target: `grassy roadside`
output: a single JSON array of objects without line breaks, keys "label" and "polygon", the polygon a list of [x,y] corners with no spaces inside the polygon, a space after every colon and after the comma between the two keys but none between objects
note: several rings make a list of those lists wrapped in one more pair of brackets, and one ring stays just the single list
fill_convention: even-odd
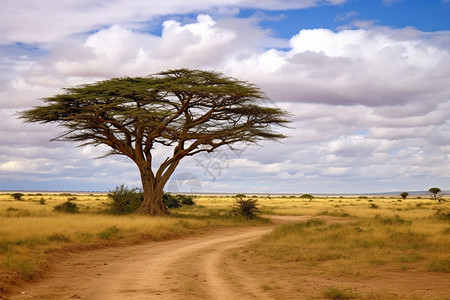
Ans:
[{"label": "grassy roadside", "polygon": [[[236,266],[252,274],[264,273],[271,280],[261,286],[272,299],[288,299],[294,295],[300,299],[449,299],[448,283],[450,279],[450,203],[438,203],[420,199],[401,201],[386,199],[355,199],[342,200],[335,207],[336,200],[330,202],[322,200],[315,204],[308,203],[306,209],[319,217],[328,215],[348,218],[348,222],[328,223],[318,218],[302,223],[280,226],[260,240],[237,252],[232,253]],[[275,208],[282,211],[283,207]]]},{"label": "grassy roadside", "polygon": [[[226,204],[208,207],[206,202],[202,204],[190,207],[185,207],[172,211],[172,216],[166,217],[149,217],[133,215],[118,216],[105,213],[107,200],[106,195],[100,194],[95,195],[47,194],[25,194],[21,200],[15,200],[10,194],[2,194],[0,198],[0,292],[7,289],[9,284],[14,284],[23,280],[28,281],[37,278],[45,267],[47,259],[52,253],[64,251],[77,251],[81,249],[92,249],[115,245],[129,245],[149,241],[157,241],[184,237],[208,231],[226,227],[257,225],[264,224],[264,221],[255,220],[251,221],[236,217],[231,217],[228,213],[229,209]],[[67,201],[69,197],[80,209],[79,213],[71,214],[56,212],[54,207]]]}]

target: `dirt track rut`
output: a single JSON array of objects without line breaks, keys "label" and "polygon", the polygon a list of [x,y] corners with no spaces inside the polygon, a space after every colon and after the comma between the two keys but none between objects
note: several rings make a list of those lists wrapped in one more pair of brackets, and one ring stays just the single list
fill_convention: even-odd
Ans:
[{"label": "dirt track rut", "polygon": [[[230,274],[224,271],[223,264],[223,258],[227,252],[238,248],[272,230],[272,226],[266,227],[234,228],[212,233],[199,237],[140,245],[121,248],[112,248],[76,254],[72,254],[66,259],[54,267],[46,279],[34,284],[23,286],[21,291],[16,292],[8,299],[93,299],[97,300],[112,299],[267,299],[257,279],[239,274],[239,270],[235,270],[237,274]],[[245,282],[245,288],[235,282],[240,280]]]}]

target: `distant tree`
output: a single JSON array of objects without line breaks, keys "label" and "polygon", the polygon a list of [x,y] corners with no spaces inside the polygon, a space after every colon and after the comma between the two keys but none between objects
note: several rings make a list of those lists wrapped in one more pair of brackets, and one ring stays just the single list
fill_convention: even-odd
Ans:
[{"label": "distant tree", "polygon": [[22,200],[22,197],[25,195],[22,193],[14,193],[10,195],[16,200]]},{"label": "distant tree", "polygon": [[409,194],[408,192],[403,192],[399,195],[405,200]]},{"label": "distant tree", "polygon": [[[225,76],[220,73],[197,70],[180,69],[166,71],[146,77],[128,78],[118,78],[67,88],[65,93],[42,99],[47,104],[24,111],[20,115],[26,122],[37,123],[57,123],[67,130],[53,140],[60,141],[81,142],[81,146],[90,145],[108,145],[112,150],[106,155],[124,155],[131,159],[137,166],[141,176],[144,199],[137,212],[148,215],[166,215],[168,211],[162,200],[164,187],[180,162],[182,158],[204,152],[212,152],[223,145],[232,148],[235,143],[257,143],[264,140],[278,141],[286,136],[273,130],[277,126],[287,126],[289,114],[281,109],[262,105],[268,99],[258,87],[250,83]],[[170,155],[158,166],[154,166],[154,149],[158,146],[168,147]]]},{"label": "distant tree", "polygon": [[244,194],[241,193],[234,196],[237,198],[244,198],[248,197]]},{"label": "distant tree", "polygon": [[428,190],[431,194],[432,199],[437,200],[438,200],[440,203],[442,199],[441,196],[441,189],[437,187],[433,187]]},{"label": "distant tree", "polygon": [[314,196],[310,194],[302,194],[304,195],[300,196],[300,198],[305,199],[309,199],[309,201],[313,201],[311,200],[314,199]]}]

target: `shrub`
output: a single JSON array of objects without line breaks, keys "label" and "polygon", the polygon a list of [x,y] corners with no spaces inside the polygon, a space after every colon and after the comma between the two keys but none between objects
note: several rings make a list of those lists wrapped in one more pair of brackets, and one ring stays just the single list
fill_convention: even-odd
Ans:
[{"label": "shrub", "polygon": [[68,201],[64,203],[56,206],[55,205],[54,210],[55,210],[59,212],[70,213],[77,213],[79,209],[77,205],[74,203]]},{"label": "shrub", "polygon": [[253,219],[256,217],[256,213],[260,212],[258,208],[256,206],[257,200],[255,199],[246,199],[248,200],[238,199],[234,204],[232,211],[233,214],[238,216],[242,216],[248,219]]},{"label": "shrub", "polygon": [[135,212],[142,202],[143,200],[143,193],[136,188],[130,189],[123,184],[118,186],[113,190],[109,192],[107,196],[111,200],[108,204],[113,210],[113,211],[119,215],[132,213]]},{"label": "shrub", "polygon": [[178,197],[181,201],[182,206],[183,205],[187,205],[190,206],[195,205],[195,201],[192,199],[195,199],[191,196],[183,195],[178,195]]},{"label": "shrub", "polygon": [[163,196],[163,203],[169,208],[176,208],[181,207],[181,203],[180,198],[175,195],[171,195],[170,193],[164,193]]},{"label": "shrub", "polygon": [[248,197],[244,194],[238,194],[234,196],[237,198],[244,198]]},{"label": "shrub", "polygon": [[370,203],[370,208],[375,209],[379,208],[379,206],[378,205],[374,203]]},{"label": "shrub", "polygon": [[39,203],[42,205],[45,205],[46,204],[46,200],[43,198],[41,198]]}]

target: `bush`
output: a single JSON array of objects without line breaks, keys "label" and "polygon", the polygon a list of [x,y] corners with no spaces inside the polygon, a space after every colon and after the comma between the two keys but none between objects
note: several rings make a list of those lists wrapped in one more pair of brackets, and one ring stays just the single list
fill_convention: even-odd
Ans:
[{"label": "bush", "polygon": [[167,207],[168,208],[176,208],[181,207],[181,201],[179,197],[175,195],[171,195],[170,193],[164,193],[163,196],[163,202]]},{"label": "bush", "polygon": [[43,198],[41,198],[39,203],[42,205],[45,205],[46,204],[46,200]]},{"label": "bush", "polygon": [[232,210],[233,215],[242,216],[248,219],[253,219],[256,217],[256,213],[260,212],[258,208],[256,206],[257,200],[255,199],[248,199],[246,200],[240,199],[236,201]]},{"label": "bush", "polygon": [[178,197],[181,201],[182,206],[183,205],[187,205],[190,206],[195,205],[194,197],[185,195],[178,195]]},{"label": "bush", "polygon": [[237,198],[244,198],[248,197],[244,194],[238,194],[234,196]]},{"label": "bush", "polygon": [[139,191],[140,190],[136,188],[130,189],[123,184],[110,191],[107,196],[112,200],[108,204],[113,210],[113,211],[119,215],[126,214],[134,213],[141,204],[143,200],[143,192]]},{"label": "bush", "polygon": [[74,203],[68,201],[64,203],[56,206],[55,205],[54,210],[59,211],[57,212],[71,213],[73,214],[78,212],[79,209],[77,205]]}]

